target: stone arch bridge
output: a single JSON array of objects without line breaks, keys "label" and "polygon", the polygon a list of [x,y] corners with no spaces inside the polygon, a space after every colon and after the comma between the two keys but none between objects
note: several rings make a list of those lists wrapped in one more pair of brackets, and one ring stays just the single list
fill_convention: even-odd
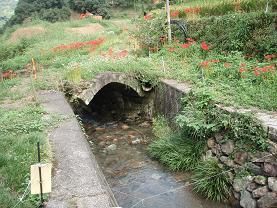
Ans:
[{"label": "stone arch bridge", "polygon": [[83,90],[82,93],[77,96],[80,100],[82,100],[87,106],[91,102],[97,93],[103,88],[109,84],[114,83],[121,84],[126,86],[126,88],[129,88],[136,92],[139,96],[143,97],[148,89],[146,89],[136,77],[127,74],[116,72],[105,72],[97,75],[94,79],[90,81],[90,83],[87,88],[87,89]]}]

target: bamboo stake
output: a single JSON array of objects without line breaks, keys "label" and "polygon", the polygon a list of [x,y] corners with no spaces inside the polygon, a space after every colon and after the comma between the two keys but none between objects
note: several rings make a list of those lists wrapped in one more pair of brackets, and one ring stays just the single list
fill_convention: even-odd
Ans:
[{"label": "bamboo stake", "polygon": [[34,78],[36,81],[37,77],[36,73],[37,71],[35,61],[32,57],[33,72]]}]

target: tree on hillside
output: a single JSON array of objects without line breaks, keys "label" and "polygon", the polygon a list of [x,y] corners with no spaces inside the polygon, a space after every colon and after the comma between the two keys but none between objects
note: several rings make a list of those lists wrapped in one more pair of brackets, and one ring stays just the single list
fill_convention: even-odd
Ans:
[{"label": "tree on hillside", "polygon": [[8,26],[10,26],[16,24],[20,24],[26,19],[32,17],[37,17],[40,19],[53,22],[57,21],[62,20],[68,19],[70,15],[70,11],[69,10],[66,6],[64,0],[32,0],[19,0],[17,6],[16,6],[14,14],[8,22]]},{"label": "tree on hillside", "polygon": [[106,0],[69,0],[68,2],[71,9],[77,12],[82,13],[86,12],[87,11],[92,13],[96,15],[100,15],[106,18],[109,18],[110,16],[108,8],[109,8],[108,3],[107,5]]}]

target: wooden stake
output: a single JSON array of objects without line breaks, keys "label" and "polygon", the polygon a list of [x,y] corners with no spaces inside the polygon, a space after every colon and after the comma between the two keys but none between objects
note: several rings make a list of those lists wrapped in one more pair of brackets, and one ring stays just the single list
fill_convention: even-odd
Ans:
[{"label": "wooden stake", "polygon": [[167,19],[168,33],[168,42],[171,43],[172,39],[171,35],[171,31],[170,16],[170,7],[169,0],[166,0],[166,5]]},{"label": "wooden stake", "polygon": [[33,69],[34,79],[37,79],[37,75],[36,74],[37,71],[35,61],[32,57],[32,61]]}]

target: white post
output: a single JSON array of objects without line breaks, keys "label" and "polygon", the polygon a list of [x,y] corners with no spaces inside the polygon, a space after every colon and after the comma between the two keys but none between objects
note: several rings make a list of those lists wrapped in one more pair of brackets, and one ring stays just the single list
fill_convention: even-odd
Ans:
[{"label": "white post", "polygon": [[166,5],[167,19],[168,33],[168,42],[170,43],[172,39],[171,35],[171,31],[170,16],[170,7],[169,0],[166,0]]}]

